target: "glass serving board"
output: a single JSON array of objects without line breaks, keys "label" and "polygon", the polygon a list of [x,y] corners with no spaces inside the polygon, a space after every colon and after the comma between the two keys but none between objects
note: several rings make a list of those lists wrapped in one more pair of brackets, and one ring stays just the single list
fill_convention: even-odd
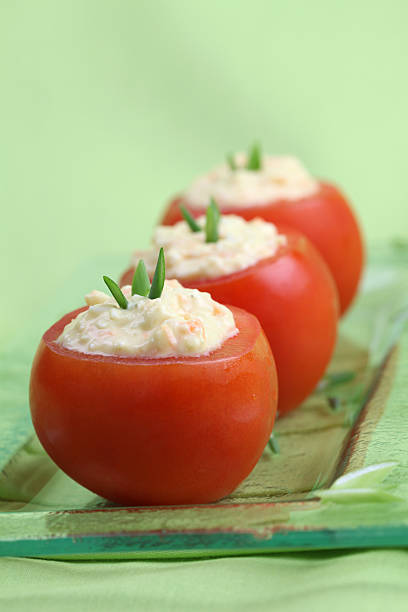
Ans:
[{"label": "glass serving board", "polygon": [[[24,347],[17,341],[1,356],[0,481],[0,556],[36,556],[54,558],[176,557],[247,554],[279,551],[408,545],[408,429],[403,412],[408,409],[408,389],[404,389],[408,373],[408,334],[402,331],[408,315],[408,244],[398,243],[391,247],[373,250],[359,297],[350,313],[341,324],[337,348],[327,374],[311,397],[292,413],[277,421],[272,445],[268,446],[250,476],[228,497],[214,504],[177,507],[118,507],[89,492],[62,473],[45,453],[33,432],[29,417],[27,391],[30,363],[39,334],[63,313],[79,305],[70,303],[63,291],[59,292],[58,302],[42,312],[38,325],[31,324]],[[339,502],[328,502],[319,498],[319,491],[328,489],[338,476],[385,461],[395,461],[396,465],[383,484],[383,491],[392,491],[396,499],[383,501],[381,495],[339,496]],[[77,283],[86,291],[103,270],[112,269],[112,259],[100,258],[85,263],[66,287],[71,288]],[[124,266],[117,260],[117,273]]]}]

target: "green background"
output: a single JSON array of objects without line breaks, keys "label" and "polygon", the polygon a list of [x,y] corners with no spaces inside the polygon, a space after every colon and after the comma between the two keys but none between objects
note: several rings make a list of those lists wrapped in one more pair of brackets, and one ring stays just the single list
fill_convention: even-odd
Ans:
[{"label": "green background", "polygon": [[[1,338],[13,334],[19,317],[26,318],[59,289],[60,283],[88,257],[102,253],[123,253],[123,268],[132,249],[146,245],[153,225],[167,198],[222,159],[226,151],[243,149],[257,137],[269,153],[296,153],[316,175],[337,181],[351,197],[370,241],[408,233],[406,162],[408,90],[406,72],[408,3],[403,1],[357,1],[185,0],[2,0],[0,7],[0,151],[1,253],[5,297],[1,301]],[[67,309],[82,303],[84,291],[102,286],[100,278],[90,278],[86,286],[73,286]],[[100,273],[115,274],[114,266]]]}]

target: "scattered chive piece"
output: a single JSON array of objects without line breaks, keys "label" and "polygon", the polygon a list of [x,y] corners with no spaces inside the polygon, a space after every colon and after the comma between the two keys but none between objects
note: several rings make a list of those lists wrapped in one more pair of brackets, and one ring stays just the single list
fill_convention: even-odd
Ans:
[{"label": "scattered chive piece", "polygon": [[111,293],[114,298],[122,309],[127,309],[128,303],[126,298],[117,284],[117,283],[107,276],[103,276],[104,281]]},{"label": "scattered chive piece", "polygon": [[261,169],[261,151],[259,146],[256,142],[256,144],[254,144],[249,154],[246,168],[249,170],[253,171],[257,171]]},{"label": "scattered chive piece", "polygon": [[271,450],[273,454],[280,454],[280,448],[277,439],[274,435],[272,433],[268,441],[268,445]]},{"label": "scattered chive piece", "polygon": [[336,384],[350,381],[354,379],[356,375],[356,373],[352,371],[345,371],[337,373],[329,374],[328,377],[330,384]]},{"label": "scattered chive piece", "polygon": [[322,472],[320,472],[317,477],[310,491],[310,493],[311,493],[317,490],[321,487],[324,482],[324,480]]},{"label": "scattered chive piece", "polygon": [[352,371],[344,371],[336,373],[327,374],[323,380],[320,388],[324,388],[328,386],[340,384],[348,382],[352,380],[356,377],[356,373]]},{"label": "scattered chive piece", "polygon": [[341,405],[341,401],[339,397],[333,396],[328,396],[327,399],[329,406],[333,412],[337,412],[340,409]]},{"label": "scattered chive piece", "polygon": [[206,239],[206,243],[218,242],[219,237],[218,230],[218,226],[221,214],[219,209],[214,199],[211,197],[211,202],[207,209],[206,214],[206,223],[205,227]]},{"label": "scattered chive piece", "polygon": [[233,171],[237,170],[237,165],[233,154],[227,154],[226,159],[227,157],[227,162],[231,170]]},{"label": "scattered chive piece", "polygon": [[194,232],[198,232],[202,230],[202,229],[186,208],[184,206],[180,206],[180,210],[184,219],[187,223],[192,231]]},{"label": "scattered chive piece", "polygon": [[165,279],[165,264],[164,253],[163,248],[160,248],[159,254],[157,262],[156,267],[148,297],[151,299],[155,299],[160,297],[162,293]]},{"label": "scattered chive piece", "polygon": [[136,267],[132,283],[132,295],[140,295],[146,297],[150,290],[150,280],[143,260],[140,260],[137,267]]}]

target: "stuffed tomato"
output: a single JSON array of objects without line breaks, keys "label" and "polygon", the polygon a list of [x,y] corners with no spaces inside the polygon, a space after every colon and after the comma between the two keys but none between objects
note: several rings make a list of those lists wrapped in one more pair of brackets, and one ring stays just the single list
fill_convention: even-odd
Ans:
[{"label": "stuffed tomato", "polygon": [[[260,219],[248,221],[234,215],[220,217],[218,240],[208,240],[207,223],[202,217],[196,221],[190,219],[190,227],[198,226],[193,232],[184,221],[172,226],[156,227],[151,251],[142,253],[149,269],[155,258],[158,244],[164,244],[170,274],[178,279],[184,286],[209,292],[214,300],[242,308],[256,315],[270,343],[277,367],[279,388],[278,413],[283,414],[293,409],[311,393],[326,369],[335,345],[338,315],[338,300],[336,288],[326,265],[311,243],[292,229],[281,231],[275,226]],[[122,275],[121,283],[128,283],[134,271],[134,265]],[[136,252],[133,259],[135,265],[142,252]]]},{"label": "stuffed tomato", "polygon": [[325,260],[336,283],[339,295],[341,314],[345,312],[355,296],[363,268],[364,252],[362,235],[357,220],[349,203],[339,189],[334,185],[314,179],[302,166],[299,161],[291,157],[259,156],[248,170],[248,159],[244,154],[233,157],[233,163],[222,165],[206,175],[198,178],[185,193],[175,198],[167,207],[161,221],[162,225],[172,225],[181,219],[180,204],[186,207],[194,217],[202,216],[211,196],[216,199],[223,214],[237,214],[248,220],[260,217],[270,222],[290,226],[302,233],[313,243]]},{"label": "stuffed tomato", "polygon": [[[122,505],[162,505],[212,502],[229,494],[251,471],[260,457],[271,433],[277,406],[277,377],[271,350],[257,319],[252,315],[237,308],[225,308],[199,292],[182,288],[177,282],[166,282],[161,298],[131,296],[120,309],[107,295],[94,292],[88,298],[88,307],[67,314],[44,334],[33,363],[30,386],[30,403],[34,427],[43,446],[58,466],[72,478],[95,493]],[[196,303],[201,300],[202,311],[198,312]],[[129,296],[130,286],[120,293]]]}]

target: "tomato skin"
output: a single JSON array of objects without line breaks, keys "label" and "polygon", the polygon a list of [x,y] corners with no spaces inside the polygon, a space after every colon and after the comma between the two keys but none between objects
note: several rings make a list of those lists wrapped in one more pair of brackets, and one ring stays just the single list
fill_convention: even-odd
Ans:
[{"label": "tomato skin", "polygon": [[[248,220],[259,216],[269,222],[286,225],[294,228],[306,236],[316,247],[327,263],[338,288],[340,303],[340,314],[344,314],[356,294],[362,271],[364,260],[363,238],[356,218],[348,202],[337,187],[321,181],[319,190],[316,194],[293,201],[282,200],[263,205],[243,207],[222,206],[222,214],[236,214]],[[168,206],[161,221],[162,225],[172,225],[182,219],[179,207],[181,203],[188,208],[194,217],[204,214],[205,209],[191,208],[180,197],[176,197]]]},{"label": "tomato skin", "polygon": [[[278,410],[281,415],[295,408],[311,393],[322,376],[331,358],[336,339],[338,316],[338,296],[333,280],[324,261],[310,242],[295,231],[281,226],[280,230],[287,236],[287,245],[279,250],[273,257],[265,259],[242,271],[214,279],[194,280],[178,279],[184,286],[209,292],[215,301],[226,304],[232,304],[253,313],[258,319],[269,341],[274,356],[278,374],[279,388]],[[130,284],[135,269],[130,268],[122,276],[120,284]]]},{"label": "tomato skin", "polygon": [[277,378],[273,357],[268,343],[256,317],[232,307],[239,334],[225,342],[221,348],[207,356],[193,358],[151,359],[113,357],[87,355],[66,349],[54,342],[66,324],[83,309],[68,314],[44,334],[33,363],[30,385],[30,403],[33,422],[40,441],[53,460],[72,478],[95,493],[120,504],[131,505],[155,505],[205,503],[214,501],[229,494],[251,471],[262,453],[272,430],[277,404]]}]

